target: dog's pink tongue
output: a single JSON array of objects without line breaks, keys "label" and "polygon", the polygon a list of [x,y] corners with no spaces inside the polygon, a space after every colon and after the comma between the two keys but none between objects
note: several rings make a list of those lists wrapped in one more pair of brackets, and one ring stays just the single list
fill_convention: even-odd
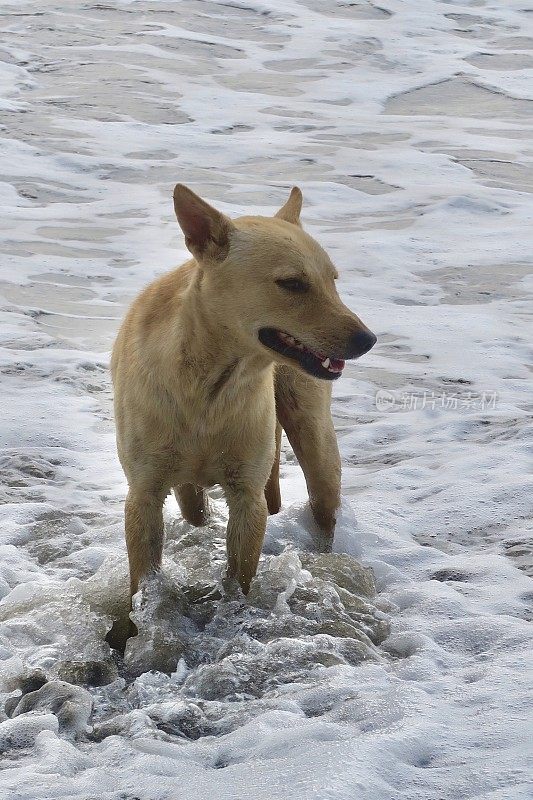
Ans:
[{"label": "dog's pink tongue", "polygon": [[341,359],[331,359],[331,365],[335,370],[340,372],[344,369],[345,365],[345,361]]}]

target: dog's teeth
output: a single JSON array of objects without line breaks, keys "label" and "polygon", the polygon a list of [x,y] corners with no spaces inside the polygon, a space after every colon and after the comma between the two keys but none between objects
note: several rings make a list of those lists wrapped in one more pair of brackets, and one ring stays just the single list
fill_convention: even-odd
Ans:
[{"label": "dog's teeth", "polygon": [[326,369],[328,369],[330,366],[330,360],[331,359],[327,358],[322,362],[322,367]]}]

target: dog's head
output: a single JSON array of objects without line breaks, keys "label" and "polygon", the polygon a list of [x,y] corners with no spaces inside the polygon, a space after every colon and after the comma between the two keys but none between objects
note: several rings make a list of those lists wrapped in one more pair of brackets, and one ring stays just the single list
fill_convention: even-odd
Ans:
[{"label": "dog's head", "polygon": [[273,218],[252,216],[231,220],[206,203],[185,186],[178,184],[174,191],[174,208],[188,248],[200,267],[200,289],[204,294],[209,313],[219,320],[225,336],[233,337],[244,351],[253,348],[268,352],[274,361],[298,366],[315,377],[332,380],[340,376],[346,359],[358,358],[373,347],[377,337],[341,302],[335,286],[336,270],[327,254],[314,239],[302,230],[299,219],[302,202],[301,190],[294,187],[286,203]]}]

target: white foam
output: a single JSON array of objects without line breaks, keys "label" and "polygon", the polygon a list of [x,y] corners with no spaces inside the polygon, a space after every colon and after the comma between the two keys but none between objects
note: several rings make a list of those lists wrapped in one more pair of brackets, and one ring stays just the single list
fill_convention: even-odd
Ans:
[{"label": "white foam", "polygon": [[[523,0],[327,3],[316,0],[248,0],[244,3],[169,4],[159,0],[59,4],[4,0],[2,174],[1,350],[3,416],[0,461],[0,698],[17,717],[0,712],[0,795],[23,800],[210,797],[390,800],[394,798],[516,800],[528,797],[528,706],[532,537],[529,425],[531,407],[531,279],[526,266],[531,252],[530,71],[503,57],[496,69],[485,58],[525,52],[529,33]],[[333,410],[343,461],[344,496],[332,554],[320,554],[301,473],[286,442],[282,457],[283,512],[269,521],[261,565],[248,600],[223,582],[226,508],[215,489],[211,526],[195,531],[179,519],[175,501],[166,503],[165,571],[136,597],[133,616],[140,635],[128,643],[124,660],[112,655],[104,636],[120,641],[127,629],[127,572],[122,520],[125,483],[115,453],[107,352],[124,308],[144,284],[187,256],[169,201],[177,180],[190,185],[229,214],[274,212],[295,182],[304,188],[304,225],[327,247],[339,268],[341,296],[379,336],[378,345],[335,384]]]}]

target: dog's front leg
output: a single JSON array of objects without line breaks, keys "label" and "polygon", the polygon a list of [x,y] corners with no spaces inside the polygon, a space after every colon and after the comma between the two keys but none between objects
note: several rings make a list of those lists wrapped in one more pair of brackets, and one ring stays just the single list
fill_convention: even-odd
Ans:
[{"label": "dog's front leg", "polygon": [[225,486],[225,494],[229,509],[229,517],[227,535],[228,577],[237,579],[244,593],[248,592],[251,581],[256,572],[266,528],[267,516],[267,505],[264,493],[263,487]]},{"label": "dog's front leg", "polygon": [[125,505],[125,529],[130,575],[130,593],[132,597],[138,590],[140,580],[145,576],[159,569],[161,564],[164,535],[163,518],[162,510],[166,493],[160,490],[141,488],[130,486]]},{"label": "dog's front leg", "polygon": [[334,533],[337,513],[340,502],[341,478],[341,464],[338,446],[330,410],[331,394],[331,384],[307,377],[294,369],[278,369],[276,376],[276,404],[278,419],[285,431],[305,476],[312,513],[319,527],[326,538],[325,546],[330,547]]},{"label": "dog's front leg", "polygon": [[317,421],[309,420],[297,425],[293,417],[283,416],[283,425],[290,443],[303,470],[307,486],[310,505],[315,521],[326,538],[326,546],[330,548],[334,534],[337,514],[340,503],[341,475],[340,457],[332,421],[325,417]]}]

